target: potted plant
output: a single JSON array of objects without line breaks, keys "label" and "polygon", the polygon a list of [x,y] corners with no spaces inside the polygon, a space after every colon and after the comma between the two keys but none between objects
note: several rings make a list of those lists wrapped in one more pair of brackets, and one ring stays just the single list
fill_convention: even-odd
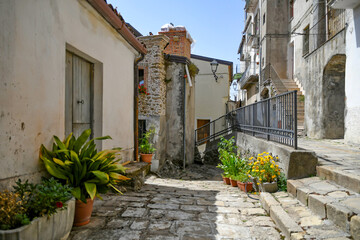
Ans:
[{"label": "potted plant", "polygon": [[17,182],[13,192],[7,191],[0,192],[0,233],[1,239],[27,239],[34,236],[37,239],[66,239],[70,233],[74,216],[75,201],[72,197],[69,187],[60,183],[53,179],[43,179],[40,184],[31,184],[26,180],[23,184],[20,179]]},{"label": "potted plant", "polygon": [[237,185],[240,189],[241,190],[245,192],[251,192],[253,189],[253,184],[250,180],[250,177],[245,173],[241,173],[236,177],[237,183]]},{"label": "potted plant", "polygon": [[223,137],[222,136],[218,145],[218,150],[220,163],[216,166],[219,168],[223,170],[223,172],[222,177],[225,184],[230,185],[230,176],[235,174],[236,173],[236,169],[234,169],[234,167],[237,156],[235,152],[236,150],[236,146],[234,146],[235,141],[233,136],[232,138],[228,140]]},{"label": "potted plant", "polygon": [[151,163],[152,158],[154,153],[156,149],[154,148],[152,143],[150,141],[152,137],[155,133],[155,129],[154,128],[150,128],[150,130],[146,132],[140,140],[140,152],[141,160],[144,162]]},{"label": "potted plant", "polygon": [[110,135],[89,140],[91,129],[87,129],[77,139],[71,134],[62,142],[58,137],[54,135],[54,143],[51,151],[41,145],[40,150],[40,158],[43,162],[48,173],[72,187],[72,193],[76,200],[75,216],[74,225],[79,226],[89,223],[92,211],[93,201],[96,196],[101,199],[100,193],[106,193],[110,188],[121,193],[115,186],[120,180],[128,180],[128,178],[122,175],[126,169],[119,163],[120,158],[116,158],[121,148],[116,148],[109,150],[105,150],[98,152],[94,140],[100,140],[111,139]]},{"label": "potted plant", "polygon": [[253,161],[251,165],[251,176],[255,178],[255,183],[259,186],[260,190],[260,191],[267,192],[275,192],[278,190],[278,186],[276,181],[280,174],[280,170],[279,165],[277,165],[275,161],[273,156],[269,153],[267,152],[263,152],[257,156],[256,160]]}]

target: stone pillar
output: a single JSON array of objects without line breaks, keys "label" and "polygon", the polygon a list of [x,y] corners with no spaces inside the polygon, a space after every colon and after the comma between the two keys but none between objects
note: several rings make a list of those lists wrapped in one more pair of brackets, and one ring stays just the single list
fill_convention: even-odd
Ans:
[{"label": "stone pillar", "polygon": [[[185,65],[190,62],[184,57],[177,57],[173,55],[168,55],[168,63],[166,79],[168,79],[167,88],[166,119],[166,137],[167,141],[166,158],[179,166],[183,166],[184,156],[184,130],[185,132],[185,141],[186,163],[187,165],[193,163],[195,139],[194,130],[195,120],[195,86],[193,78],[192,87],[190,87],[188,80],[184,77],[186,73],[185,70]],[[185,100],[184,102],[184,92],[185,90]],[[184,120],[184,112],[185,114],[185,123]]]},{"label": "stone pillar", "polygon": [[163,35],[152,35],[150,36],[144,36],[137,38],[147,47],[147,53],[142,61],[138,64],[139,68],[144,70],[144,75],[145,85],[148,95],[144,94],[139,94],[139,120],[146,120],[146,127],[147,131],[151,127],[155,127],[156,134],[153,140],[156,149],[154,159],[165,159],[166,140],[165,128],[166,97],[166,88],[165,77],[166,73],[164,56],[163,52],[165,47],[169,41],[169,38]]}]

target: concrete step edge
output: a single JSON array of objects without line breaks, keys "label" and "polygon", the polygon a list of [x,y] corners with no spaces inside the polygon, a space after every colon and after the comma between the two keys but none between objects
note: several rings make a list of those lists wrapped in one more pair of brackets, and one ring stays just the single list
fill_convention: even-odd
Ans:
[{"label": "concrete step edge", "polygon": [[262,205],[266,212],[270,215],[271,219],[275,222],[276,225],[286,237],[287,239],[291,239],[291,235],[294,234],[303,232],[303,230],[285,211],[281,206],[280,204],[270,193],[262,192],[260,195],[260,201]]}]

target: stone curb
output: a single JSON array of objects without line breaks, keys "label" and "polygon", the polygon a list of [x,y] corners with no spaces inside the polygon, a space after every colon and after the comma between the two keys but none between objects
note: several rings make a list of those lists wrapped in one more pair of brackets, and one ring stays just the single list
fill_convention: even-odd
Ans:
[{"label": "stone curb", "polygon": [[287,214],[281,206],[279,202],[269,193],[261,193],[260,196],[260,200],[262,205],[267,212],[275,223],[278,228],[283,232],[287,239],[290,239],[292,234],[297,233],[303,232],[303,229]]},{"label": "stone curb", "polygon": [[333,166],[317,166],[317,177],[321,177],[334,182],[338,184],[355,192],[360,193],[360,176],[345,172]]}]

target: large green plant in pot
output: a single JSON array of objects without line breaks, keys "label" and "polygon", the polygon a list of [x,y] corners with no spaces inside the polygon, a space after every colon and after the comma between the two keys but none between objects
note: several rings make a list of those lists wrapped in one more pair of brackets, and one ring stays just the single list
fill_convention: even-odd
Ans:
[{"label": "large green plant in pot", "polygon": [[126,170],[122,165],[118,163],[120,159],[116,158],[121,149],[117,148],[109,150],[105,150],[98,152],[94,140],[100,140],[111,139],[110,135],[89,140],[91,133],[91,128],[83,132],[77,139],[71,133],[63,142],[55,135],[52,150],[48,150],[43,144],[40,148],[40,158],[43,162],[47,171],[56,178],[65,182],[73,188],[72,193],[75,198],[85,203],[89,197],[92,201],[95,196],[102,199],[99,193],[105,193],[110,189],[120,192],[115,186],[120,180],[127,180],[129,179],[121,174]]}]

